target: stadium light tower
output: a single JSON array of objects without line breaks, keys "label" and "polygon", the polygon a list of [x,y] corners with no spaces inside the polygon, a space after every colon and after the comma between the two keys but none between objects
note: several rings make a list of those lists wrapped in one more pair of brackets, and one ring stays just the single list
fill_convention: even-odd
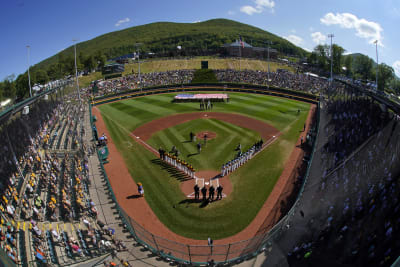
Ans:
[{"label": "stadium light tower", "polygon": [[26,46],[27,50],[28,58],[27,57],[28,61],[28,81],[30,93],[30,97],[32,97],[31,81],[30,80],[30,59],[29,61],[30,57],[30,46],[28,45]]},{"label": "stadium light tower", "polygon": [[270,78],[269,74],[270,72],[270,45],[272,45],[272,41],[267,40],[265,43],[267,44],[267,57],[268,67],[267,76],[268,82],[268,86],[269,88]]},{"label": "stadium light tower", "polygon": [[77,90],[79,101],[81,101],[79,87],[78,77],[77,66],[76,51],[76,45],[77,39],[73,39],[72,41],[74,42],[74,50],[75,64],[76,80]]},{"label": "stadium light tower", "polygon": [[330,78],[332,83],[333,79],[333,57],[332,40],[334,36],[334,34],[328,34],[328,38],[332,39],[331,40],[330,52],[331,62],[331,76]]},{"label": "stadium light tower", "polygon": [[378,91],[378,73],[379,69],[378,56],[378,51],[377,47],[378,43],[378,39],[377,41],[376,39],[374,43],[376,44],[376,65],[377,63],[376,70],[376,88]]},{"label": "stadium light tower", "polygon": [[141,92],[142,90],[141,74],[140,61],[140,52],[138,48],[139,47],[143,44],[141,43],[135,43],[136,49],[138,53],[138,65],[139,63],[138,69],[139,81]]}]

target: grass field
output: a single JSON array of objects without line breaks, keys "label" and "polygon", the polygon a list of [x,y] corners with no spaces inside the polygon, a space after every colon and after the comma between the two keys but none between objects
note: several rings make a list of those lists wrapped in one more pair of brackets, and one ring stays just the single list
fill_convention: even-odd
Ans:
[{"label": "grass field", "polygon": [[[214,202],[202,208],[199,203],[188,202],[180,189],[180,176],[172,175],[165,171],[157,158],[143,147],[135,142],[128,134],[139,126],[154,119],[178,113],[193,112],[198,112],[198,103],[187,103],[171,104],[171,99],[176,94],[169,94],[155,95],[103,105],[99,107],[112,139],[123,156],[130,173],[134,180],[142,182],[146,191],[146,200],[160,220],[170,229],[176,233],[188,237],[198,239],[205,239],[209,236],[218,239],[233,235],[241,231],[252,221],[272,190],[283,169],[284,165],[294,147],[307,116],[310,106],[309,104],[282,98],[260,95],[236,93],[230,93],[231,100],[228,104],[222,103],[215,104],[213,111],[235,113],[239,113],[262,121],[270,124],[283,133],[279,139],[230,176],[230,180],[233,186],[233,192],[222,201]],[[149,142],[155,146],[162,142],[170,142],[174,138],[180,138],[187,139],[185,129],[188,125],[182,124],[174,127],[171,132],[157,133]],[[242,129],[235,129],[246,133],[250,136],[249,141],[258,134]],[[221,123],[212,122],[216,128],[221,128]],[[226,144],[227,154],[231,153],[230,145]],[[213,127],[199,122],[199,127]],[[219,164],[215,163],[206,167],[214,167]],[[297,116],[298,109],[303,111]],[[213,147],[210,142],[210,153]],[[197,121],[192,121],[194,126]],[[173,138],[174,133],[179,133]]]},{"label": "grass field", "polygon": [[[198,57],[191,59],[163,60],[156,59],[150,60],[144,60],[141,64],[141,73],[158,72],[171,70],[192,69],[201,69],[201,60],[209,60],[209,69],[240,69],[245,70],[243,69],[266,71],[268,70],[267,62],[258,60],[242,59],[240,64],[238,59],[229,58],[225,59],[216,58]],[[79,83],[81,87],[88,87],[91,81],[104,78],[100,72],[95,72],[79,78]],[[122,75],[127,75],[132,73],[132,69],[136,74],[138,71],[138,66],[137,62],[132,64],[125,64],[125,71]],[[270,62],[270,70],[275,71],[279,68],[293,71],[293,69],[287,65],[279,64],[275,62]]]},{"label": "grass field", "polygon": [[[261,138],[257,132],[234,125],[226,122],[214,119],[199,119],[174,126],[154,134],[152,138],[147,142],[156,149],[161,146],[170,150],[174,144],[180,152],[180,158],[190,163],[197,171],[202,170],[219,170],[223,164],[233,159],[238,152],[235,150],[240,142],[242,146],[242,151],[245,151],[252,146],[255,142]],[[202,149],[201,153],[197,153],[196,143],[192,142],[188,142],[190,131],[197,133],[203,131],[211,131],[217,134],[216,138],[208,141]],[[203,140],[199,140],[201,144],[204,144]]]},{"label": "grass field", "polygon": [[[232,58],[223,59],[217,58],[195,58],[191,59],[162,60],[145,60],[141,65],[141,72],[145,73],[152,72],[156,72],[172,70],[189,69],[201,69],[201,61],[206,60],[209,62],[208,64],[209,69],[234,69],[238,70],[241,69],[267,71],[268,69],[268,65],[266,61],[242,58],[241,60]],[[286,69],[293,71],[293,69],[287,65],[281,64],[274,62],[270,62],[270,70],[275,72],[277,68]],[[132,64],[125,64],[125,70],[124,75],[132,73],[132,68],[136,74],[138,71],[138,66],[137,62]]]}]

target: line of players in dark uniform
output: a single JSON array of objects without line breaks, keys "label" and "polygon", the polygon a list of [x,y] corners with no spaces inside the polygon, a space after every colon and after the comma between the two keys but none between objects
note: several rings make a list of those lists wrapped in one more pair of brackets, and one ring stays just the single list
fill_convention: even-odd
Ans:
[{"label": "line of players in dark uniform", "polygon": [[[222,195],[223,187],[219,184],[216,189],[215,189],[213,185],[210,186],[208,190],[209,191],[209,195],[208,200],[210,201],[214,201],[214,195],[216,190],[217,192],[216,200],[222,199]],[[207,200],[207,189],[205,186],[200,189],[200,187],[196,184],[195,183],[194,190],[195,196],[195,200],[199,200],[200,196],[200,191],[202,194],[202,200],[205,201]]]},{"label": "line of players in dark uniform", "polygon": [[261,150],[263,144],[263,140],[262,139],[258,141],[249,149],[246,152],[242,153],[241,148],[241,144],[239,144],[237,148],[235,149],[239,151],[235,159],[232,160],[226,163],[221,166],[221,177],[222,177],[234,171],[245,163],[253,157],[257,152]]},{"label": "line of players in dark uniform", "polygon": [[158,151],[159,153],[160,159],[172,166],[183,172],[188,176],[192,178],[196,177],[195,176],[195,170],[192,165],[178,157],[179,153],[176,149],[173,153],[169,153],[164,150],[164,149],[160,147]]}]

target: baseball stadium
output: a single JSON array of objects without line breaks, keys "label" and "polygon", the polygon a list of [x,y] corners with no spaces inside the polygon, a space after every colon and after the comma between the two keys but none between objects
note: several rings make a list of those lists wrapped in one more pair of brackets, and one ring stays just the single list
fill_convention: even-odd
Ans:
[{"label": "baseball stadium", "polygon": [[0,114],[0,132],[2,143],[0,169],[2,174],[0,207],[1,227],[0,266],[296,266],[400,266],[400,204],[399,200],[400,152],[400,103],[389,95],[338,74],[326,79],[326,72],[308,64],[270,57],[269,53],[284,53],[267,48],[268,58],[254,58],[238,32],[237,48],[240,56],[220,56],[145,58],[133,62],[124,57],[107,59],[110,64],[87,75],[68,76],[48,83],[40,90],[3,108]]}]

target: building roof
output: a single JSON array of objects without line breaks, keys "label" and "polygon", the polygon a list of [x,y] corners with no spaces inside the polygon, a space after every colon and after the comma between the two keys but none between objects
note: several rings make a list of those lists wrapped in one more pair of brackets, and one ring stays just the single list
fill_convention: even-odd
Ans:
[{"label": "building roof", "polygon": [[[236,47],[241,46],[240,42],[239,40],[235,40],[235,42],[229,44],[225,44],[222,46],[227,47]],[[243,41],[244,47],[251,48],[253,47],[249,44]]]}]

